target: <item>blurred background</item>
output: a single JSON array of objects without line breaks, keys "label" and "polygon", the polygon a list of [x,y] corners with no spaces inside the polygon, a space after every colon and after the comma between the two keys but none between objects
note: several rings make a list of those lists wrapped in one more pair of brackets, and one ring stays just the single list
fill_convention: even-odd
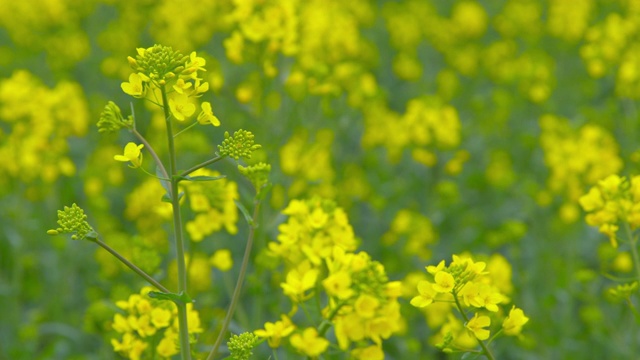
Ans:
[{"label": "blurred background", "polygon": [[[210,91],[205,96],[223,125],[196,128],[176,140],[184,168],[211,158],[226,131],[249,129],[263,147],[252,160],[272,163],[272,188],[263,207],[248,280],[233,332],[251,331],[277,319],[288,301],[278,290],[265,294],[267,283],[277,289],[282,279],[265,254],[266,243],[275,240],[288,201],[322,195],[345,209],[362,248],[383,264],[391,280],[410,281],[425,268],[464,251],[479,258],[500,254],[510,265],[510,297],[530,318],[521,338],[499,339],[493,346],[497,359],[632,359],[638,352],[638,328],[627,305],[610,301],[605,290],[616,284],[604,275],[629,277],[633,267],[627,248],[613,249],[606,237],[586,225],[578,200],[593,185],[610,174],[636,175],[640,162],[638,108],[640,93],[640,3],[630,0],[413,0],[391,1],[204,0],[191,2],[172,0],[29,0],[0,2],[0,359],[118,359],[110,343],[115,302],[141,290],[142,282],[94,244],[45,235],[47,230],[56,227],[56,210],[76,202],[108,244],[169,285],[175,283],[170,242],[170,218],[160,200],[161,189],[156,180],[113,159],[133,137],[127,131],[110,135],[98,134],[96,124],[107,101],[115,101],[126,115],[135,112],[139,129],[166,155],[162,116],[119,89],[131,72],[126,57],[157,43],[205,58]],[[206,261],[216,250],[230,249],[235,263],[240,262],[248,229],[235,209],[219,208],[221,220],[205,232],[189,231],[190,281],[206,329],[219,323],[237,275],[237,266],[226,272]],[[408,305],[409,292],[402,303],[406,329],[383,344],[388,359],[440,359],[461,357],[440,353],[428,340],[437,333],[420,310]],[[234,196],[249,205],[252,197],[248,182],[237,174],[235,161],[227,161],[214,169],[229,176],[212,191],[222,200]],[[187,228],[199,213],[187,206],[184,211]],[[207,333],[201,344],[213,343],[216,333]],[[264,345],[257,359],[269,357]]]}]

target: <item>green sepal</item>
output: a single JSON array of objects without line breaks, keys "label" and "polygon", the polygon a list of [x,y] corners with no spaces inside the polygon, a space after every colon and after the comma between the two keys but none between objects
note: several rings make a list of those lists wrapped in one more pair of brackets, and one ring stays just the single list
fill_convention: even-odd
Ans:
[{"label": "green sepal", "polygon": [[176,175],[174,178],[178,180],[195,181],[212,181],[221,179],[226,178],[226,175],[214,176],[192,176],[188,175],[182,176]]},{"label": "green sepal", "polygon": [[88,240],[93,241],[97,241],[99,234],[95,231],[93,230],[91,231],[85,235],[85,238]]},{"label": "green sepal", "polygon": [[272,183],[269,182],[262,187],[262,188],[257,190],[256,199],[260,202],[262,202],[271,189],[272,187]]},{"label": "green sepal", "polygon": [[237,200],[234,199],[234,201],[239,210],[241,211],[245,218],[245,219],[250,226],[253,226],[254,224],[253,218],[252,217],[246,208],[242,203]]},{"label": "green sepal", "polygon": [[[161,199],[162,202],[172,203],[172,199],[169,197],[167,193],[164,193]],[[179,200],[180,201],[184,195],[184,192],[181,191],[178,196]]]},{"label": "green sepal", "polygon": [[149,297],[160,300],[168,300],[173,302],[177,304],[183,304],[192,303],[193,301],[186,293],[182,292],[177,294],[175,293],[167,293],[156,291],[151,291],[148,293]]}]

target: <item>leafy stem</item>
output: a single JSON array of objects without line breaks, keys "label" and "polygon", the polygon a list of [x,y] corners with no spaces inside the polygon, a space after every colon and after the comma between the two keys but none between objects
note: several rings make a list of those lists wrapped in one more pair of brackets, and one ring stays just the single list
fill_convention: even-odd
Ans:
[{"label": "leafy stem", "polygon": [[248,236],[242,263],[236,284],[229,307],[224,320],[222,327],[210,353],[206,359],[209,360],[213,360],[224,337],[240,297],[241,292],[244,279],[245,278],[255,234],[255,229],[257,228],[256,221],[260,205],[260,201],[256,200],[254,202],[254,209],[252,218],[253,220],[250,224]]},{"label": "leafy stem", "polygon": [[[457,295],[454,291],[453,296],[458,312],[461,314],[464,320],[465,324],[469,322],[469,319],[462,307]],[[479,339],[474,335],[474,336],[481,347],[484,354],[490,360],[495,360],[495,359],[483,341]]]},{"label": "leafy stem", "polygon": [[184,171],[179,175],[180,177],[184,177],[194,172],[199,169],[219,161],[226,157],[224,156],[217,156],[213,158],[203,162],[190,168],[190,169]]},{"label": "leafy stem", "polygon": [[157,281],[141,269],[132,263],[121,255],[115,250],[99,239],[96,238],[94,242],[110,253],[133,271],[159,290],[165,292],[171,292]]},{"label": "leafy stem", "polygon": [[[182,232],[182,224],[178,192],[178,179],[173,175],[177,175],[176,156],[175,146],[167,95],[166,86],[161,86],[160,89],[162,97],[163,108],[166,122],[169,156],[169,172],[172,176],[165,176],[170,179],[170,196],[173,212],[173,220],[178,273],[178,293],[187,294],[187,274],[185,262],[184,243]],[[181,358],[183,360],[191,360],[186,304],[182,303],[175,303],[178,309],[179,331]]]}]

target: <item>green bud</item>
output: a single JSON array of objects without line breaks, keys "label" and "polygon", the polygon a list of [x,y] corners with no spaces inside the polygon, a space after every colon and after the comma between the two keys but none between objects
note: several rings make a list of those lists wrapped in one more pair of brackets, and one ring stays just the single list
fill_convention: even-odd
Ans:
[{"label": "green bud", "polygon": [[246,332],[239,335],[232,335],[227,344],[230,354],[231,359],[238,360],[248,360],[253,354],[252,350],[259,342],[259,338],[253,333]]},{"label": "green bud", "polygon": [[127,128],[131,128],[133,125],[133,120],[130,116],[126,119],[123,118],[120,108],[113,102],[110,100],[101,113],[100,118],[97,124],[100,132],[115,132],[119,130],[124,127]]},{"label": "green bud", "polygon": [[241,157],[248,159],[250,159],[253,152],[261,148],[260,144],[254,144],[254,135],[249,131],[240,129],[231,136],[228,132],[225,132],[225,138],[222,143],[218,147],[221,155],[231,157],[237,160]]},{"label": "green bud", "polygon": [[269,180],[269,174],[271,169],[271,165],[260,162],[260,163],[253,165],[245,167],[238,165],[238,170],[243,176],[247,177],[254,187],[258,196],[262,189],[268,184]]},{"label": "green bud", "polygon": [[87,216],[84,214],[84,210],[79,207],[75,203],[70,207],[65,206],[63,210],[58,210],[58,220],[57,222],[60,227],[54,230],[48,230],[46,234],[55,235],[66,233],[72,234],[71,238],[74,240],[81,240],[86,239],[91,241],[95,241],[98,235],[86,220]]}]

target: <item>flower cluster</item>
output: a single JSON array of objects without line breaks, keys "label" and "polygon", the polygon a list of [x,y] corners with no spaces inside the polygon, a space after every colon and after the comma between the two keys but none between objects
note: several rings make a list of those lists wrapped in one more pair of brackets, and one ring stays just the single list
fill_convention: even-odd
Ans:
[{"label": "flower cluster", "polygon": [[[163,105],[168,106],[173,117],[179,121],[183,121],[191,117],[196,111],[195,99],[200,97],[204,93],[209,90],[209,84],[200,77],[199,72],[205,72],[206,60],[193,52],[188,56],[183,56],[179,51],[175,51],[170,47],[159,45],[147,48],[138,48],[136,58],[128,57],[129,64],[136,71],[130,74],[129,81],[121,84],[122,90],[127,94],[137,98],[144,98],[149,92],[156,101],[160,95],[158,90],[167,91],[168,104]],[[220,121],[213,113],[211,104],[207,102],[200,103],[201,110],[196,120],[201,124],[211,124],[219,127]]]},{"label": "flower cluster", "polygon": [[[429,276],[427,280],[422,280],[417,283],[418,295],[411,298],[411,305],[420,308],[435,306],[437,311],[442,313],[443,309],[440,304],[448,308],[455,306],[464,319],[464,330],[459,327],[459,322],[452,314],[448,315],[441,330],[441,341],[438,346],[444,350],[460,347],[473,347],[473,343],[464,338],[472,335],[478,342],[486,340],[491,336],[490,326],[501,313],[500,305],[507,302],[508,298],[495,284],[500,282],[487,269],[487,262],[474,262],[471,257],[453,255],[453,260],[447,267],[443,259],[437,266],[426,266]],[[529,320],[524,314],[522,310],[512,306],[508,316],[502,320],[502,328],[498,331],[510,336],[516,336],[520,334],[522,328]],[[469,318],[467,311],[473,312],[473,317]]]},{"label": "flower cluster", "polygon": [[259,195],[264,187],[268,185],[269,181],[269,174],[271,170],[271,165],[261,162],[257,164],[244,167],[238,164],[238,169],[241,174],[249,179],[257,193]]},{"label": "flower cluster", "polygon": [[425,260],[431,258],[431,251],[429,247],[437,242],[438,236],[429,218],[421,214],[408,210],[401,210],[395,216],[392,222],[390,231],[384,234],[382,239],[384,244],[389,246],[394,244],[403,238],[406,238],[403,249],[404,255],[417,255],[420,259]]},{"label": "flower cluster", "polygon": [[[18,178],[25,184],[32,185],[40,183],[51,184],[61,176],[73,176],[76,172],[76,167],[68,155],[69,149],[68,138],[83,135],[87,132],[89,113],[87,103],[79,84],[67,81],[61,81],[52,88],[45,86],[40,79],[25,70],[17,70],[10,77],[0,80],[0,123],[3,129],[0,133],[0,156],[5,159],[0,166],[0,188],[5,189],[12,187],[6,185],[9,180]],[[40,192],[53,188],[45,185],[41,190],[29,185],[26,189],[27,195],[31,200],[40,196]]]},{"label": "flower cluster", "polygon": [[97,126],[100,133],[105,132],[109,133],[118,131],[122,128],[130,128],[133,124],[133,119],[131,115],[126,119],[122,116],[120,108],[113,102],[109,101],[102,112],[98,121]]},{"label": "flower cluster", "polygon": [[566,222],[574,222],[579,218],[578,200],[583,193],[584,185],[592,185],[601,179],[620,170],[623,164],[618,152],[618,146],[612,135],[604,129],[596,125],[588,124],[576,129],[571,126],[568,120],[552,115],[545,115],[539,119],[542,131],[540,141],[544,154],[545,163],[551,171],[547,183],[548,190],[551,194],[563,196],[565,202],[560,211],[561,219]]},{"label": "flower cluster", "polygon": [[87,216],[82,208],[78,207],[75,203],[70,207],[65,206],[63,210],[58,210],[58,223],[60,227],[56,229],[48,230],[48,235],[55,235],[68,233],[72,234],[71,238],[74,240],[85,240],[83,239],[94,240],[97,238],[97,234],[86,220]]},{"label": "flower cluster", "polygon": [[280,165],[283,173],[294,178],[293,182],[288,188],[287,192],[290,198],[294,198],[302,194],[311,190],[316,194],[327,197],[335,196],[335,191],[333,182],[336,175],[332,165],[332,153],[331,148],[333,144],[334,134],[329,130],[324,129],[318,131],[312,136],[305,130],[296,132],[280,149]]},{"label": "flower cluster", "polygon": [[[152,299],[147,296],[151,288],[145,287],[137,294],[133,294],[125,301],[117,301],[116,306],[124,311],[124,314],[116,313],[113,319],[112,328],[118,333],[122,335],[117,338],[112,338],[111,343],[115,351],[128,359],[137,360],[158,356],[162,359],[170,359],[179,352],[178,343],[178,326],[177,307],[171,302]],[[189,333],[194,335],[202,332],[199,314],[191,304],[187,304],[187,314],[189,326]]]},{"label": "flower cluster", "polygon": [[408,148],[412,150],[412,156],[414,160],[428,166],[434,166],[437,162],[437,157],[434,153],[435,149],[445,150],[457,147],[460,142],[460,123],[456,109],[452,106],[445,104],[438,96],[425,96],[412,99],[407,103],[405,113],[401,115],[389,109],[385,105],[377,104],[365,110],[366,129],[363,138],[363,147],[368,148],[378,146],[384,146],[387,150],[391,160],[398,161],[404,149]]},{"label": "flower cluster", "polygon": [[[185,188],[190,208],[195,215],[194,219],[187,222],[185,226],[188,233],[193,241],[198,242],[202,241],[205,237],[224,228],[229,234],[235,234],[237,230],[238,211],[234,200],[238,198],[237,183],[225,179],[219,179],[212,181],[201,182],[195,181],[183,183]],[[218,172],[202,168],[192,173],[191,176],[206,176],[215,177],[220,175]]]},{"label": "flower cluster", "polygon": [[585,212],[587,212],[586,219],[587,224],[598,227],[599,231],[608,236],[613,246],[617,248],[618,242],[617,234],[621,226],[629,226],[631,230],[637,229],[640,225],[640,176],[634,176],[629,179],[613,174],[601,180],[579,199],[580,204]]},{"label": "flower cluster", "polygon": [[335,329],[334,334],[341,351],[349,351],[357,359],[383,359],[382,340],[386,339],[399,330],[401,316],[399,310],[400,282],[389,282],[383,266],[364,252],[355,253],[356,240],[343,210],[330,201],[316,198],[307,201],[293,200],[282,213],[289,216],[286,223],[280,225],[278,241],[269,243],[268,247],[270,255],[285,262],[286,279],[281,284],[284,293],[294,304],[293,315],[299,307],[304,309],[313,297],[323,298],[320,293],[326,294],[327,301],[315,326],[297,327],[289,316],[282,315],[282,320],[275,323],[266,323],[264,329],[255,331],[256,335],[267,339],[271,347],[280,347],[282,339],[290,336],[289,343],[298,351],[306,356],[315,357],[325,352],[330,343],[326,333],[332,324]]},{"label": "flower cluster", "polygon": [[234,132],[233,137],[226,131],[224,135],[225,138],[218,148],[222,156],[228,156],[237,160],[242,157],[247,159],[251,158],[253,152],[261,148],[261,145],[255,143],[254,138],[255,136],[249,131],[241,129]]},{"label": "flower cluster", "polygon": [[253,354],[252,350],[258,343],[259,339],[255,334],[251,333],[243,333],[239,335],[232,335],[227,343],[229,350],[231,358],[235,360],[249,360]]}]

